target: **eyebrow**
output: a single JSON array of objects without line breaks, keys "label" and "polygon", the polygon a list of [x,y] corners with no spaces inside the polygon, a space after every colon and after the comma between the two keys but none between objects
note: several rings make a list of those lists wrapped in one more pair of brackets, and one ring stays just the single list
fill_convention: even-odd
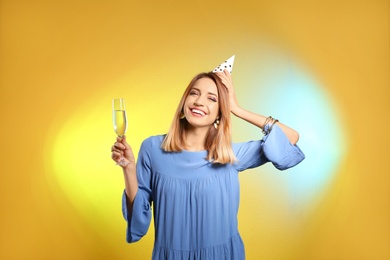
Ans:
[{"label": "eyebrow", "polygon": [[[201,92],[201,90],[195,87],[192,87],[191,90],[196,90],[200,92]],[[207,93],[215,96],[218,97],[218,95],[212,92],[209,92]]]}]

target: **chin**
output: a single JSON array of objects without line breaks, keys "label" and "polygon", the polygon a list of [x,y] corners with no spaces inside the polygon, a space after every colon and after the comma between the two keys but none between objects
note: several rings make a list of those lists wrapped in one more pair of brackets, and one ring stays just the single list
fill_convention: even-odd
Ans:
[{"label": "chin", "polygon": [[192,128],[208,128],[212,126],[212,123],[208,124],[207,123],[203,124],[201,124],[193,122],[188,121],[188,126]]}]

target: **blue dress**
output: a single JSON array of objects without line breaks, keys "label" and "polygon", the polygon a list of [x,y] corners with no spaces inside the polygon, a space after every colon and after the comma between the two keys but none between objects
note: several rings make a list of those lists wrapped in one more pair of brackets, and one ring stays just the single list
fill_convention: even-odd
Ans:
[{"label": "blue dress", "polygon": [[152,258],[156,260],[198,259],[245,259],[244,245],[238,231],[237,217],[240,195],[238,172],[261,165],[271,161],[277,169],[283,170],[294,166],[304,159],[304,155],[297,145],[292,145],[279,127],[275,125],[270,133],[261,140],[233,144],[232,148],[238,160],[236,164],[213,164],[205,159],[208,151],[200,151],[164,152],[160,147],[164,136],[156,136],[150,137],[143,142],[140,149],[137,164],[137,176],[139,184],[139,188],[134,200],[132,215],[128,211],[126,205],[126,194],[123,194],[122,204],[123,214],[127,224],[127,242],[131,243],[139,240],[145,235],[150,225],[152,213],[154,214],[155,240]]}]

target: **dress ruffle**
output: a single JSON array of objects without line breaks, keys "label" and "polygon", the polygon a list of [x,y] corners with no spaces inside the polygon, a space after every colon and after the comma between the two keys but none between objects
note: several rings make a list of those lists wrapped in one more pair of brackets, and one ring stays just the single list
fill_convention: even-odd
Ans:
[{"label": "dress ruffle", "polygon": [[211,260],[209,259],[218,260],[241,260],[245,259],[245,253],[243,243],[239,233],[229,239],[229,241],[223,244],[201,249],[189,251],[184,251],[174,250],[166,248],[160,246],[155,243],[152,258],[157,260],[158,259],[181,260]]}]

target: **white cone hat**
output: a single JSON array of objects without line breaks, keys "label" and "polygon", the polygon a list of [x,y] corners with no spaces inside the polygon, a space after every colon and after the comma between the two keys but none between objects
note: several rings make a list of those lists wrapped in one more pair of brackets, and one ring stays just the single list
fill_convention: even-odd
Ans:
[{"label": "white cone hat", "polygon": [[226,69],[230,72],[228,73],[232,73],[233,65],[235,57],[235,55],[233,55],[233,56],[229,58],[229,59],[225,61],[213,70],[214,74],[216,72],[223,72],[225,68]]}]

